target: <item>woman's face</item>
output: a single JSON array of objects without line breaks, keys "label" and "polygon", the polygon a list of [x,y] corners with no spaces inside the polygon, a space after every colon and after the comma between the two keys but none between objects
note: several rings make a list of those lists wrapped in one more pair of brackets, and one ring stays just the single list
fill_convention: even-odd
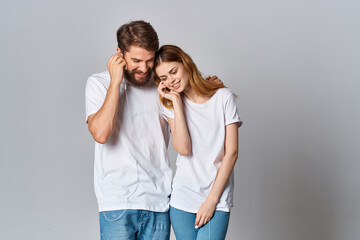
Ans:
[{"label": "woman's face", "polygon": [[162,62],[156,67],[155,71],[156,73],[167,88],[176,92],[179,93],[183,92],[185,89],[189,87],[188,73],[185,68],[183,64],[179,62]]}]

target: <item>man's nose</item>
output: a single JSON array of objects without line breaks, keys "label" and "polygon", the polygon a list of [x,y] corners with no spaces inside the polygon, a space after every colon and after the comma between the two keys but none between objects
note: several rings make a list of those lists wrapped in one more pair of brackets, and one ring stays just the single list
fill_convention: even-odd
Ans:
[{"label": "man's nose", "polygon": [[143,72],[144,74],[147,70],[146,63],[140,63],[139,68],[139,70]]}]

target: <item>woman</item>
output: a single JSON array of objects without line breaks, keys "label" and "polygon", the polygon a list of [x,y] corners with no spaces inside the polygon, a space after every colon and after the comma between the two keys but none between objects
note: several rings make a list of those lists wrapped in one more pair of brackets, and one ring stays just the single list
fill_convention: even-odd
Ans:
[{"label": "woman", "polygon": [[160,48],[156,54],[154,67],[155,77],[161,102],[164,106],[163,113],[170,126],[175,150],[179,153],[176,163],[177,169],[173,182],[173,188],[170,203],[170,216],[174,231],[177,239],[225,239],[232,204],[233,188],[233,168],[238,155],[238,127],[242,124],[236,109],[235,95],[221,83],[215,83],[204,80],[190,57],[178,47],[171,45],[165,45]]}]

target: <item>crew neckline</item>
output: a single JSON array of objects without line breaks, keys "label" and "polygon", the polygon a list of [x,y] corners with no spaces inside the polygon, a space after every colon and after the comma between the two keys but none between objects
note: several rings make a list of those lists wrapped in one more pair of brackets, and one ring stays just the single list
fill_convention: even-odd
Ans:
[{"label": "crew neckline", "polygon": [[212,102],[215,97],[215,96],[219,91],[221,88],[217,90],[206,102],[202,103],[196,103],[192,101],[184,95],[185,101],[195,106],[206,106]]}]

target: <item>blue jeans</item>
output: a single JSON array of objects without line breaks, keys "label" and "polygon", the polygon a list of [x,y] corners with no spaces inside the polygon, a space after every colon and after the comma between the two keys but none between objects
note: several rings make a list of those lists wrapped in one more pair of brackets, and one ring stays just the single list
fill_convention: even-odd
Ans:
[{"label": "blue jeans", "polygon": [[136,240],[134,239],[143,240],[149,240],[153,239],[164,240],[168,240],[170,235],[170,225],[169,212],[157,212],[142,210],[135,210],[130,209],[126,210],[105,211],[99,213],[100,228],[100,232],[101,240]]},{"label": "blue jeans", "polygon": [[215,211],[213,216],[209,222],[205,225],[200,228],[195,229],[195,224],[196,214],[180,210],[170,206],[170,217],[171,221],[177,240],[224,240],[225,238],[228,226],[230,214],[229,212],[219,211]]}]

